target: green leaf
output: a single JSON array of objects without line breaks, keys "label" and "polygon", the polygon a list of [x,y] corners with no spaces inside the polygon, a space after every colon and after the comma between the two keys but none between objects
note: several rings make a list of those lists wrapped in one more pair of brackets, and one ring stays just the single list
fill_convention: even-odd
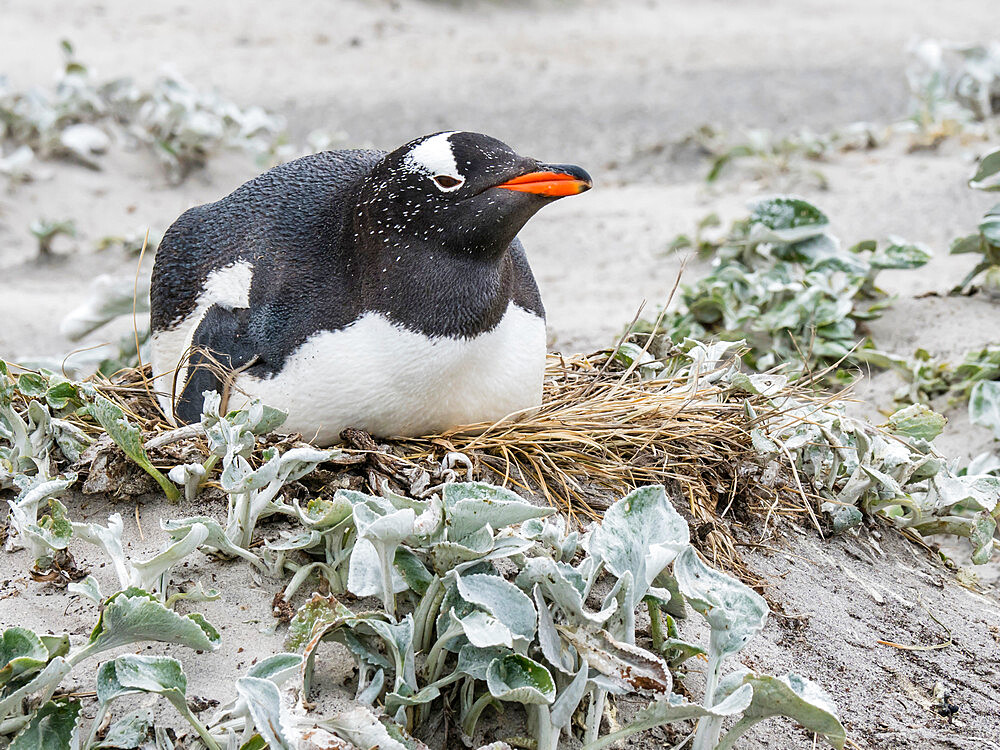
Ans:
[{"label": "green leaf", "polygon": [[24,397],[35,399],[43,397],[48,389],[48,378],[41,374],[30,372],[26,372],[17,377],[17,388]]},{"label": "green leaf", "polygon": [[486,681],[491,695],[501,700],[520,703],[528,705],[537,704],[550,704],[555,700],[556,690],[552,676],[544,666],[529,658],[518,654],[510,654],[492,661],[487,670]]},{"label": "green leaf", "polygon": [[293,675],[301,665],[303,660],[302,655],[290,653],[279,653],[265,659],[252,666],[246,676],[263,679],[267,679],[279,685]]},{"label": "green leaf", "polygon": [[743,732],[755,723],[771,716],[789,716],[811,732],[822,735],[838,750],[842,750],[846,740],[846,732],[836,713],[836,708],[829,696],[818,684],[793,673],[780,677],[750,673],[744,676],[741,685],[753,687],[752,700],[739,723],[717,745],[716,750],[730,750]]},{"label": "green leaf", "polygon": [[884,249],[874,253],[870,262],[872,267],[878,269],[911,269],[924,266],[933,256],[933,252],[924,245],[917,243],[910,243],[897,237],[890,237],[890,244]]},{"label": "green leaf", "polygon": [[110,725],[103,740],[91,746],[95,750],[109,749],[122,750],[132,750],[139,747],[146,739],[153,724],[152,717],[149,711],[137,711],[128,714]]},{"label": "green leaf", "polygon": [[751,701],[752,688],[744,687],[732,694],[724,701],[711,708],[688,702],[682,696],[671,694],[667,699],[654,701],[635,714],[628,726],[620,730],[608,734],[584,746],[582,750],[599,750],[633,734],[662,725],[698,718],[709,717],[721,719],[738,714],[747,708]]},{"label": "green leaf", "polygon": [[68,701],[49,701],[33,714],[30,721],[17,735],[11,743],[9,750],[73,750],[77,747],[81,705],[79,701],[70,700]]},{"label": "green leaf", "polygon": [[68,583],[67,588],[70,593],[85,597],[90,600],[95,604],[99,606],[103,599],[100,588],[99,582],[91,575],[87,575],[82,581]]},{"label": "green leaf", "polygon": [[246,703],[255,726],[262,738],[266,740],[271,750],[295,750],[297,746],[290,728],[291,720],[282,706],[281,697],[277,686],[269,680],[253,677],[244,677],[236,681],[236,688],[239,695]]},{"label": "green leaf", "polygon": [[153,466],[143,446],[141,431],[128,420],[122,409],[100,394],[95,392],[90,408],[93,415],[116,444],[137,464],[155,479],[171,502],[178,502],[181,493],[172,482]]},{"label": "green leaf", "polygon": [[978,253],[982,252],[982,241],[979,234],[972,234],[953,240],[949,249],[949,254],[959,254]]},{"label": "green leaf", "polygon": [[101,547],[110,558],[120,584],[123,588],[129,585],[131,575],[122,545],[123,523],[120,513],[113,513],[108,520],[108,526],[104,526],[94,523],[73,523],[74,533],[77,537],[91,544]]},{"label": "green leaf", "polygon": [[424,595],[434,577],[415,554],[405,547],[400,546],[396,551],[394,558],[394,566],[411,590],[420,596]]},{"label": "green leaf", "polygon": [[120,696],[138,692],[143,693],[157,693],[170,698],[172,702],[183,701],[186,693],[187,681],[180,662],[170,657],[156,656],[125,655],[102,664],[98,671],[97,680],[97,698],[101,704],[106,704]]},{"label": "green leaf", "polygon": [[979,225],[979,230],[981,235],[986,242],[993,247],[1000,247],[1000,204],[994,206],[984,215],[983,219]]},{"label": "green leaf", "polygon": [[763,598],[741,582],[704,564],[692,547],[687,547],[677,558],[674,564],[674,573],[680,590],[693,608],[705,617],[711,629],[710,652],[723,657],[736,653],[742,649],[753,636],[763,628],[769,610]]},{"label": "green leaf", "polygon": [[778,197],[760,201],[754,205],[748,221],[753,237],[759,241],[786,243],[798,242],[822,234],[829,224],[829,219],[824,213],[810,203],[799,199],[787,197]]},{"label": "green leaf", "polygon": [[536,629],[537,615],[531,599],[516,586],[501,577],[487,574],[475,574],[466,576],[455,575],[458,592],[464,600],[481,608],[506,627],[515,639],[515,644],[519,642],[526,647],[533,641]]},{"label": "green leaf", "polygon": [[21,708],[23,699],[41,691],[47,691],[44,695],[51,695],[59,683],[71,669],[71,665],[60,656],[55,656],[39,673],[30,678],[28,682],[15,689],[9,691],[0,701],[0,721],[10,713]]},{"label": "green leaf", "polygon": [[990,428],[993,432],[995,438],[1000,440],[1000,381],[980,381],[973,386],[968,407],[970,420],[975,424]]},{"label": "green leaf", "polygon": [[181,615],[167,608],[146,591],[132,587],[113,595],[107,600],[98,622],[90,636],[87,647],[74,658],[74,664],[82,658],[98,652],[141,641],[154,641],[181,644],[197,650],[216,650],[221,640],[219,633],[198,613]]},{"label": "green leaf", "polygon": [[325,597],[315,593],[312,598],[299,608],[291,621],[286,639],[286,648],[299,649],[307,643],[314,633],[327,626],[333,627],[346,620],[354,617],[354,613],[337,600],[335,596]]},{"label": "green leaf", "polygon": [[49,659],[49,652],[42,640],[33,631],[20,627],[12,627],[4,631],[0,637],[0,688],[12,679],[22,675],[30,674],[41,670]]},{"label": "green leaf", "polygon": [[888,424],[890,430],[893,434],[930,441],[939,436],[947,422],[947,418],[922,404],[913,404],[897,411],[889,417]]},{"label": "green leaf", "polygon": [[487,525],[495,531],[507,526],[517,524],[532,518],[538,518],[550,515],[554,512],[553,508],[532,505],[514,493],[504,488],[483,483],[448,483],[442,490],[448,527],[448,539],[453,542],[461,542]]},{"label": "green leaf", "polygon": [[41,635],[39,638],[45,646],[48,652],[48,657],[50,660],[60,656],[64,656],[70,651],[70,642],[68,633],[61,634]]},{"label": "green leaf", "polygon": [[976,173],[969,179],[969,184],[971,188],[987,191],[996,191],[1000,190],[1000,150],[996,150],[984,156],[983,156],[978,165]]},{"label": "green leaf", "polygon": [[606,512],[600,526],[591,533],[589,552],[601,560],[616,577],[620,578],[627,572],[631,573],[633,584],[628,605],[632,610],[647,593],[653,581],[689,543],[689,530],[686,522],[673,508],[662,485],[650,485],[635,490],[613,504]]}]

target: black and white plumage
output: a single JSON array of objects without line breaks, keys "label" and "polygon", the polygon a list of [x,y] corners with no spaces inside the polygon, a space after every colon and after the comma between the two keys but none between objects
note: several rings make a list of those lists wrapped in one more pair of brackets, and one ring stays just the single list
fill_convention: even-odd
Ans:
[{"label": "black and white plumage", "polygon": [[544,307],[517,233],[538,209],[555,198],[588,190],[591,178],[579,167],[545,164],[520,156],[498,140],[477,133],[449,132],[421,137],[390,153],[362,150],[324,152],[295,160],[264,173],[217,202],[189,209],[167,230],[156,256],[151,287],[152,365],[164,410],[174,421],[197,421],[204,390],[224,390],[218,367],[204,366],[211,359],[230,372],[230,408],[254,398],[289,412],[284,428],[328,445],[348,426],[383,435],[414,435],[497,418],[540,404],[545,355]]}]

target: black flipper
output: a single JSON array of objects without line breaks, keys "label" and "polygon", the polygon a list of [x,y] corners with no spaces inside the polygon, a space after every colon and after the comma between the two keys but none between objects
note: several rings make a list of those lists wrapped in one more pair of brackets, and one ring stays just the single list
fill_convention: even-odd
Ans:
[{"label": "black flipper", "polygon": [[226,388],[227,375],[249,363],[257,356],[256,348],[252,343],[247,331],[248,309],[233,309],[219,305],[214,305],[206,311],[194,334],[191,354],[188,360],[188,376],[175,407],[175,417],[186,424],[200,421],[203,404],[203,392],[213,390],[223,394]]}]

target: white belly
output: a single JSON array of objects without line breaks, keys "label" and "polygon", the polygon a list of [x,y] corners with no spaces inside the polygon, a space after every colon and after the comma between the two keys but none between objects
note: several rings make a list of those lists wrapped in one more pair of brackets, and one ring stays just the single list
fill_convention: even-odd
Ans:
[{"label": "white belly", "polygon": [[460,424],[499,420],[511,413],[541,404],[545,359],[545,327],[543,319],[512,304],[496,327],[472,339],[430,338],[394,324],[381,315],[369,312],[344,329],[315,333],[286,360],[281,371],[267,379],[244,374],[237,378],[229,406],[237,409],[253,397],[289,413],[281,431],[301,433],[307,439],[326,445],[337,441],[344,427],[358,427],[379,436],[431,434]]}]

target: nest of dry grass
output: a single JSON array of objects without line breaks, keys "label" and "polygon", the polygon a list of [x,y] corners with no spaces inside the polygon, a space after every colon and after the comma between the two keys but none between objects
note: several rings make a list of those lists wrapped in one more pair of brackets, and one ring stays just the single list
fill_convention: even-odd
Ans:
[{"label": "nest of dry grass", "polygon": [[[644,379],[615,360],[611,349],[588,355],[549,355],[542,407],[513,421],[460,427],[436,436],[384,440],[380,445],[354,431],[345,436],[357,461],[340,469],[345,472],[367,470],[370,488],[386,477],[406,491],[416,471],[438,472],[449,453],[462,453],[472,461],[474,477],[541,497],[580,523],[599,517],[612,502],[639,485],[662,482],[684,498],[699,548],[715,563],[751,578],[741,561],[734,529],[765,525],[776,514],[816,520],[812,506],[818,501],[799,486],[790,462],[761,458],[751,445],[750,428],[782,416],[769,400],[706,384],[692,391],[685,378]],[[97,386],[131,414],[145,430],[154,433],[172,429],[164,420],[149,388],[148,371],[126,370]],[[809,391],[789,387],[788,396],[809,397]],[[748,398],[755,415],[752,420],[746,407]]]}]

